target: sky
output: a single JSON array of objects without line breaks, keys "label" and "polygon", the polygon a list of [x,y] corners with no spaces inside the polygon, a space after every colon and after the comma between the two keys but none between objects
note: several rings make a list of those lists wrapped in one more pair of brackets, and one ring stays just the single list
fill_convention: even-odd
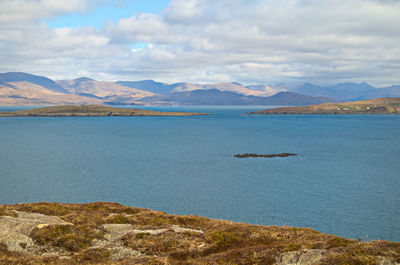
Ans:
[{"label": "sky", "polygon": [[239,82],[246,84],[300,84],[306,82],[324,85],[346,82],[367,82],[378,87],[400,83],[400,0],[181,0],[0,0],[0,72],[26,72],[56,79],[70,79],[85,76],[99,80],[135,80],[152,79],[164,82],[194,82],[198,83]]}]

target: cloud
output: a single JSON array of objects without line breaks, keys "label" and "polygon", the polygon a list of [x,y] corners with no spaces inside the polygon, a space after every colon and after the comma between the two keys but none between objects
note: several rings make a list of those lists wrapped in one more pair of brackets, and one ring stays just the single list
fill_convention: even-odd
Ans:
[{"label": "cloud", "polygon": [[[323,84],[345,81],[367,81],[377,85],[400,83],[398,73],[400,69],[400,6],[399,1],[359,0],[290,0],[286,1],[270,0],[219,0],[172,0],[167,8],[159,14],[136,13],[115,23],[108,21],[101,30],[90,27],[54,29],[41,22],[41,18],[53,16],[65,12],[85,12],[94,6],[94,1],[17,1],[1,1],[0,10],[8,10],[0,13],[0,59],[10,64],[0,66],[1,71],[23,70],[58,77],[75,77],[81,73],[86,73],[95,78],[114,79],[144,79],[151,78],[163,81],[221,82],[236,81],[248,83],[301,82],[310,81]],[[148,43],[148,48],[132,49],[133,43]],[[25,14],[29,14],[17,23],[11,23]],[[26,5],[18,12],[17,3]]]},{"label": "cloud", "polygon": [[88,0],[70,0],[66,1],[54,0],[2,0],[0,3],[0,23],[25,23],[39,19],[53,17],[64,13],[79,12],[83,12],[88,10],[94,3],[94,1]]}]

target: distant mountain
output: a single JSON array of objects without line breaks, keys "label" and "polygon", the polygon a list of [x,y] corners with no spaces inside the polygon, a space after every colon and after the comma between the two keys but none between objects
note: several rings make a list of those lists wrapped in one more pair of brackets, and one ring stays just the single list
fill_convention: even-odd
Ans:
[{"label": "distant mountain", "polygon": [[102,104],[104,100],[101,100],[84,96],[67,93],[57,92],[40,85],[26,81],[18,81],[14,82],[4,82],[0,83],[0,105],[54,105],[77,104]]},{"label": "distant mountain", "polygon": [[190,105],[241,105],[254,104],[249,98],[248,96],[243,95],[228,91],[222,91],[215,89],[209,89],[207,90],[197,90],[178,92],[174,92],[168,95],[161,96],[157,96],[141,99],[145,102],[163,104]]},{"label": "distant mountain", "polygon": [[217,89],[210,89],[206,90],[196,90],[180,92],[175,92],[168,95],[159,96],[155,96],[147,98],[143,98],[141,101],[156,104],[163,104],[167,105],[171,104],[182,105],[297,105],[318,104],[328,102],[334,102],[335,100],[327,98],[306,96],[291,92],[282,92],[270,97],[266,97],[248,96],[229,91],[221,91]]},{"label": "distant mountain", "polygon": [[199,84],[184,82],[169,84],[150,80],[110,82],[106,81],[99,81],[86,77],[82,77],[71,80],[62,80],[54,81],[46,77],[17,72],[0,73],[0,105],[42,105],[75,104],[104,104],[121,105],[154,104],[201,105],[305,105],[366,99],[381,97],[400,97],[400,85],[395,85],[383,88],[376,88],[366,83],[341,83],[330,86],[320,86],[310,83],[306,83],[291,92],[292,87],[284,83],[273,86],[258,84],[244,86],[239,82],[204,84]]},{"label": "distant mountain", "polygon": [[388,97],[400,97],[400,85],[392,85],[392,86],[381,88],[379,88],[369,94],[369,98]]},{"label": "distant mountain", "polygon": [[155,94],[150,92],[139,89],[129,87],[118,84],[114,82],[100,81],[95,80],[85,77],[75,79],[71,80],[62,80],[56,81],[57,83],[70,93],[77,94],[83,96],[94,98],[102,99],[106,102],[122,102],[125,104],[135,104],[135,101],[143,97],[153,96]]},{"label": "distant mountain", "polygon": [[169,85],[174,88],[174,92],[178,92],[198,90],[207,90],[216,89],[220,91],[232,92],[248,96],[252,96],[267,97],[277,93],[284,90],[280,89],[276,89],[268,86],[263,85],[243,86],[242,84],[235,82],[231,83],[224,83],[206,84],[200,85],[202,84],[180,83]]},{"label": "distant mountain", "polygon": [[246,88],[253,90],[262,92],[262,95],[265,96],[271,96],[277,93],[286,91],[286,89],[263,85],[248,85],[250,86],[246,86]]},{"label": "distant mountain", "polygon": [[152,80],[144,80],[140,81],[119,81],[115,83],[124,86],[143,90],[151,92],[157,94],[167,95],[175,92],[179,92],[199,90],[207,90],[216,89],[222,91],[228,91],[249,96],[258,96],[265,97],[270,96],[284,90],[282,89],[277,89],[269,86],[261,85],[244,86],[237,82],[227,83],[205,84],[195,84],[186,82],[182,82],[173,84],[168,84],[164,83],[156,82]]},{"label": "distant mountain", "polygon": [[331,98],[319,96],[313,97],[315,96],[311,96],[303,95],[293,92],[280,92],[276,94],[267,98],[267,99],[264,103],[264,105],[303,105],[318,104],[330,102],[339,102],[339,100]]},{"label": "distant mountain", "polygon": [[57,84],[52,80],[48,78],[20,72],[10,72],[6,73],[0,73],[0,83],[3,83],[3,85],[7,85],[7,83],[11,83],[11,88],[13,85],[13,83],[18,82],[27,82],[35,84],[43,87],[49,90],[56,92],[64,93],[68,93],[68,91],[64,89],[64,88]]},{"label": "distant mountain", "polygon": [[157,94],[168,94],[172,92],[175,89],[168,84],[154,81],[155,80],[142,80],[140,81],[117,81],[116,83],[123,86],[142,90],[150,92]]},{"label": "distant mountain", "polygon": [[304,84],[295,90],[298,93],[306,95],[317,96],[321,96],[335,98],[342,100],[352,100],[350,101],[365,99],[370,99],[380,97],[396,97],[400,96],[400,86],[394,86],[383,88],[376,88],[372,86],[367,83],[363,82],[364,83],[341,83],[331,86],[320,86],[309,83]]}]

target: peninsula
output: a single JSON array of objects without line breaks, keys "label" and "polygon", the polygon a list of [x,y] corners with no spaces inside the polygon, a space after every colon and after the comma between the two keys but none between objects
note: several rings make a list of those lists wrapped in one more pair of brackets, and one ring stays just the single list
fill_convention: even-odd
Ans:
[{"label": "peninsula", "polygon": [[400,98],[399,97],[395,98],[380,98],[369,100],[358,101],[341,103],[327,103],[315,105],[302,106],[290,107],[284,107],[261,110],[261,111],[250,112],[249,114],[400,114]]},{"label": "peninsula", "polygon": [[64,117],[77,116],[81,117],[94,116],[182,116],[205,115],[211,115],[207,113],[179,112],[165,112],[128,108],[120,108],[101,105],[66,105],[64,106],[44,107],[31,109],[20,111],[0,111],[0,117],[25,117],[30,116],[53,117],[61,116]]},{"label": "peninsula", "polygon": [[343,264],[397,265],[400,261],[400,243],[379,240],[364,242],[360,240],[348,239],[318,232],[310,228],[297,228],[285,226],[266,226],[211,219],[192,215],[170,215],[163,212],[124,206],[117,203],[104,202],[84,204],[43,203],[0,205],[0,264],[66,264],[179,264],[247,264],[280,265],[295,264],[300,265],[317,264],[322,265]]}]

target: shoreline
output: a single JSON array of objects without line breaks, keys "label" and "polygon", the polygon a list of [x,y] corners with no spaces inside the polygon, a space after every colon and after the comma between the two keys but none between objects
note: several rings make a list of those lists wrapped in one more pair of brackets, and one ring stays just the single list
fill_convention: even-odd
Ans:
[{"label": "shoreline", "polygon": [[142,109],[124,108],[113,107],[102,105],[82,105],[78,106],[74,105],[67,105],[63,106],[47,107],[31,108],[26,110],[14,111],[0,111],[0,117],[104,117],[127,116],[189,116],[208,115],[212,115],[209,113],[180,112],[155,111]]},{"label": "shoreline", "polygon": [[391,242],[384,240],[364,242],[319,232],[310,228],[298,228],[286,226],[267,226],[212,219],[194,215],[174,215],[142,208],[128,207],[117,203],[107,202],[100,202],[79,204],[38,202],[7,205],[0,205],[0,261],[11,263],[29,259],[30,264],[73,264],[77,263],[98,264],[146,264],[150,263],[163,264],[219,264],[290,264],[297,260],[298,264],[398,264],[400,260],[400,242]]}]

